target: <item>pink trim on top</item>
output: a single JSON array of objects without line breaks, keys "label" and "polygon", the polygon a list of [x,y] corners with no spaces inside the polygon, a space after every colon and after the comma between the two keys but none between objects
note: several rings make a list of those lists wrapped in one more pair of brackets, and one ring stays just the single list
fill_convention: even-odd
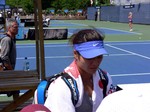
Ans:
[{"label": "pink trim on top", "polygon": [[71,75],[75,77],[73,78],[78,78],[80,74],[77,67],[75,60],[65,69],[65,72],[73,74]]}]

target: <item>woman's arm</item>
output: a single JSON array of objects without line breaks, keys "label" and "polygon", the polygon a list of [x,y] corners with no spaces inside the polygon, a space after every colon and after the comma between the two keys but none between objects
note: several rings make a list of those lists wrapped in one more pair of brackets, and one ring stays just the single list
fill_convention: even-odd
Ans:
[{"label": "woman's arm", "polygon": [[53,112],[75,112],[75,108],[72,102],[71,96],[71,92],[69,88],[66,84],[61,78],[61,77],[59,78],[53,82],[51,84],[48,90],[48,96],[44,105],[48,108]]}]

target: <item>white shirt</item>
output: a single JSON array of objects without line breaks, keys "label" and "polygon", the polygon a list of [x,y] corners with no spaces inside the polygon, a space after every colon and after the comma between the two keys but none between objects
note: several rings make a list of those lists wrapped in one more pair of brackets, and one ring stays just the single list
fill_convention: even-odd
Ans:
[{"label": "white shirt", "polygon": [[113,93],[104,98],[104,99],[99,107],[96,112],[150,112],[150,86],[146,88],[144,88],[144,85],[140,87],[141,86],[136,85],[134,88],[126,89]]},{"label": "white shirt", "polygon": [[[81,77],[81,76],[76,68],[76,66],[74,62],[70,65],[70,66],[65,69],[65,73],[66,72],[76,80],[79,92],[79,98],[78,102],[75,107],[72,102],[70,89],[69,88],[66,84],[60,77],[53,82],[51,84],[49,88],[48,89],[48,96],[46,100],[44,105],[48,108],[53,112],[75,112],[76,107],[78,107],[82,104],[84,93],[84,88],[83,83]],[[99,83],[100,77],[98,71],[94,74],[93,75],[94,89],[92,93],[92,101],[93,105],[92,112],[95,112],[97,108],[98,108],[100,104],[103,99],[103,92],[102,88],[99,87]],[[109,81],[108,85],[107,86],[107,92],[108,92],[112,83],[111,77],[110,77],[108,73],[107,73]],[[80,112],[82,111],[77,111]]]}]

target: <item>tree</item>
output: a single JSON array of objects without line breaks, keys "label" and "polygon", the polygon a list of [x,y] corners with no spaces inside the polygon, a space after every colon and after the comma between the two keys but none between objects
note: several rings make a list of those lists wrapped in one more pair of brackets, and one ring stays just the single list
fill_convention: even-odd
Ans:
[{"label": "tree", "polygon": [[[49,8],[54,8],[56,10],[61,10],[66,9],[70,10],[85,9],[89,6],[90,6],[90,0],[41,0],[42,2],[42,9],[45,10]],[[32,13],[34,12],[33,1],[34,0],[6,0],[6,4],[12,7],[17,7],[15,8],[22,7],[25,11],[27,13]],[[105,4],[109,5],[110,0],[93,0],[95,4],[96,2],[97,4],[95,5],[107,5]]]},{"label": "tree", "polygon": [[25,11],[25,13],[29,14],[27,13],[33,13],[34,11],[34,6],[33,8],[34,4],[33,6],[33,0],[23,0],[21,1],[22,7]]},{"label": "tree", "polygon": [[33,0],[6,0],[6,4],[12,7],[13,8],[17,8],[18,10],[18,7],[22,7],[26,13],[33,13],[34,11],[33,4]]},{"label": "tree", "polygon": [[21,0],[6,0],[6,4],[12,7],[19,7],[20,5]]},{"label": "tree", "polygon": [[42,2],[42,9],[44,10],[51,7],[49,6],[51,5],[53,1],[51,0],[41,0]]}]

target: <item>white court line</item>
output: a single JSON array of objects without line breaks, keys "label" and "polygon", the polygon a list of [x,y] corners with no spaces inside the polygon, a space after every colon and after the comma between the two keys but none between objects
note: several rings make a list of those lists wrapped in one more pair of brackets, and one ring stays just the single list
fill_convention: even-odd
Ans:
[{"label": "white court line", "polygon": [[[107,44],[112,45],[134,45],[132,44],[139,45],[146,45],[150,44],[150,42],[147,42],[147,41],[143,43],[139,42],[122,42],[124,43],[120,42],[115,43],[117,42],[105,42],[105,45],[109,45]],[[44,47],[58,47],[69,46],[73,46],[68,44],[69,43],[49,43],[51,44],[48,43],[43,44],[46,46]],[[26,48],[24,47],[28,48],[33,47],[31,48],[36,47],[35,44],[16,44],[18,45],[17,48]],[[28,46],[29,45],[31,46]]]},{"label": "white court line", "polygon": [[130,41],[105,41],[105,43],[128,43],[132,42],[137,43],[135,42],[139,43],[144,42],[144,43],[146,42],[150,42],[150,40],[132,40]]},{"label": "white court line", "polygon": [[[51,56],[47,57],[44,58],[48,59],[61,58],[73,58],[75,56]],[[28,57],[28,59],[36,59],[36,57]],[[22,59],[20,60],[24,59],[24,57],[20,57],[16,59]]]},{"label": "white court line", "polygon": [[108,56],[129,56],[133,54],[107,54],[109,55],[105,55]]},{"label": "white court line", "polygon": [[[50,47],[48,48],[58,47],[62,47],[71,46],[73,46],[65,43],[61,43],[59,44],[55,43],[54,43],[52,44],[54,45],[45,44],[44,48],[45,47]],[[21,46],[17,46],[17,48],[31,48],[29,47],[33,48],[37,46],[34,45],[32,46],[28,46],[25,45]],[[58,44],[56,45],[53,44],[55,44]]]},{"label": "white court line", "polygon": [[[74,56],[49,56],[47,57],[46,55],[45,59],[49,59],[60,58],[74,58]],[[124,56],[133,55],[131,54],[112,54],[108,55],[103,55],[106,56]],[[36,57],[28,57],[28,59],[36,59]],[[21,60],[25,58],[23,57],[18,57],[20,58],[16,58],[20,60],[21,58]]]},{"label": "white court line", "polygon": [[135,55],[143,58],[148,59],[150,60],[150,57],[149,57],[136,53],[123,49],[117,47],[107,44],[105,45],[107,46],[115,49],[129,53],[133,55]]},{"label": "white court line", "polygon": [[[71,25],[72,24],[80,26],[89,26],[85,24],[74,23],[70,22],[72,23],[66,23]],[[62,21],[58,21],[57,19],[57,22],[65,23],[67,22]]]},{"label": "white court line", "polygon": [[132,76],[137,76],[146,75],[150,75],[150,73],[133,73],[135,74],[131,73],[133,74],[119,74],[111,75],[112,77],[116,77],[121,76],[119,77]]},{"label": "white court line", "polygon": [[129,33],[140,35],[142,35],[142,33],[132,32],[126,31],[124,30],[114,29],[103,27],[99,27],[103,29],[107,29],[111,30],[124,32]]},{"label": "white court line", "polygon": [[112,42],[111,44],[111,42],[108,44],[113,45],[150,45],[150,42],[142,42],[144,43],[138,42],[127,42],[123,43],[125,42],[122,43],[118,42],[120,43],[116,43]]},{"label": "white court line", "polygon": [[[142,35],[142,33],[137,33],[137,32],[129,32],[129,31],[125,31],[125,30],[111,29],[111,28],[100,27],[100,28],[102,28],[102,29],[108,29],[108,30],[112,30],[112,31],[120,31],[120,32],[130,33],[130,34]],[[69,34],[73,34],[73,33],[68,32]],[[88,26],[88,25],[84,25],[84,26]],[[81,26],[83,26],[82,23]],[[74,23],[75,25],[76,23]],[[80,24],[79,25],[80,25]],[[99,27],[98,27],[99,28]]]},{"label": "white court line", "polygon": [[[112,45],[149,45],[150,43],[150,42],[144,43],[135,42],[135,44],[133,41],[132,43],[130,42],[125,43],[127,42],[123,43],[125,42],[122,43],[118,42],[119,43],[113,43],[109,42],[111,43],[105,43],[105,45],[109,45],[107,44]],[[59,43],[54,43],[48,44],[50,43],[45,43],[45,47],[51,47],[49,48],[56,47],[62,47],[66,46],[64,47],[69,46],[73,46],[68,44],[69,43],[63,43],[57,44]],[[32,48],[36,47],[35,44],[18,44],[17,48]],[[57,45],[54,45],[55,44]],[[31,46],[28,46],[29,45]]]},{"label": "white court line", "polygon": [[70,24],[72,24],[80,26],[89,26],[85,24],[84,24],[72,23]]},{"label": "white court line", "polygon": [[17,48],[35,48],[37,46],[17,46]]},{"label": "white court line", "polygon": [[[78,26],[89,26],[85,24],[73,23],[71,22],[71,23],[69,23],[70,24],[78,25]],[[63,21],[59,21],[64,23],[67,23]],[[68,23],[67,24],[68,24]]]},{"label": "white court line", "polygon": [[[119,30],[119,29],[111,29],[112,28],[100,27],[100,28],[102,28],[102,29],[109,29],[109,30],[114,30],[114,31],[121,31],[121,32],[131,33],[132,34],[142,35],[142,33],[137,33],[137,32],[129,32],[129,31],[125,31],[125,30]],[[79,26],[89,26],[85,24],[71,23],[71,24],[79,25]],[[72,34],[71,32],[70,34]],[[99,28],[99,27],[98,28]]]}]

